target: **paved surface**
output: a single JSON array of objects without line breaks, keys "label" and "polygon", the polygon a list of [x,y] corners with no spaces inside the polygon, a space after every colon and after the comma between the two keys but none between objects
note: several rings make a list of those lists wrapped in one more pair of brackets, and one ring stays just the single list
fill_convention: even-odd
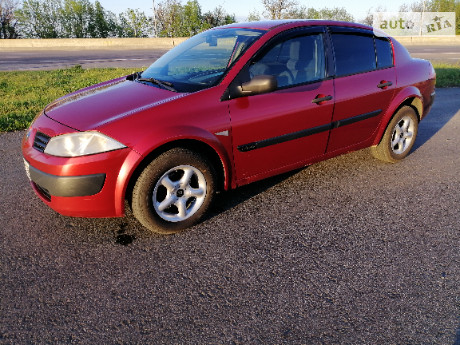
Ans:
[{"label": "paved surface", "polygon": [[102,49],[92,50],[88,49],[82,50],[66,50],[62,49],[56,50],[48,50],[39,49],[35,50],[28,50],[0,52],[0,71],[19,70],[38,70],[64,68],[70,67],[78,64],[86,68],[121,67],[131,67],[144,69],[168,50],[154,49],[147,49],[143,50],[133,49],[121,49],[117,50],[111,49]]},{"label": "paved surface", "polygon": [[413,57],[421,58],[429,60],[433,62],[447,63],[454,64],[460,64],[460,45],[444,45],[446,46],[438,45],[414,45],[410,46],[407,46],[407,48]]},{"label": "paved surface", "polygon": [[[48,50],[38,49],[36,50],[29,50],[0,52],[0,71],[17,70],[26,70],[49,69],[64,68],[73,66],[77,64],[81,65],[85,68],[106,67],[131,67],[140,69],[144,69],[148,66],[165,52],[165,50],[153,49],[140,50],[134,49],[105,49],[93,50],[89,49],[81,50]],[[410,45],[407,47],[413,57],[423,58],[435,62],[456,63],[460,63],[460,46],[452,45],[437,46],[431,45],[422,46],[420,45]]]},{"label": "paved surface", "polygon": [[295,172],[250,185],[220,196],[209,219],[192,229],[174,236],[162,237],[147,232],[131,217],[120,219],[84,219],[63,217],[48,209],[33,193],[25,177],[19,145],[23,132],[0,134],[0,220],[0,344],[431,344],[460,344],[460,110],[460,89],[441,89],[432,112],[421,124],[415,150],[403,162],[393,165],[374,160],[365,150],[338,157]]}]

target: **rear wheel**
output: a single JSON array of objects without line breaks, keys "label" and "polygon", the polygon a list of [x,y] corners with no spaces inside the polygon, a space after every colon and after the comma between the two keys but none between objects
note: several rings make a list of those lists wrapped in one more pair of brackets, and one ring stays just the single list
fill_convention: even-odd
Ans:
[{"label": "rear wheel", "polygon": [[418,118],[413,108],[404,105],[394,116],[388,125],[380,142],[377,146],[371,147],[371,152],[374,157],[387,162],[394,163],[400,161],[408,155],[414,144],[418,130]]},{"label": "rear wheel", "polygon": [[154,160],[146,167],[137,180],[133,189],[132,206],[133,214],[145,227],[152,231],[163,234],[172,234],[196,224],[202,217],[208,208],[213,198],[215,183],[215,174],[211,164],[203,157],[194,152],[184,148],[174,148],[162,154]]}]

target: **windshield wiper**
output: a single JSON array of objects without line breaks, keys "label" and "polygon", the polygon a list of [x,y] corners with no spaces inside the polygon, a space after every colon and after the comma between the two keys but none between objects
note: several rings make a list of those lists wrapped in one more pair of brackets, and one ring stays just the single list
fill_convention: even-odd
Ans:
[{"label": "windshield wiper", "polygon": [[175,92],[177,92],[178,91],[174,88],[172,83],[166,81],[162,81],[154,78],[138,78],[135,80],[143,82],[150,82],[160,86],[167,90]]},{"label": "windshield wiper", "polygon": [[135,72],[132,74],[127,76],[126,79],[131,81],[136,80],[141,76],[142,72],[142,71],[140,72]]}]

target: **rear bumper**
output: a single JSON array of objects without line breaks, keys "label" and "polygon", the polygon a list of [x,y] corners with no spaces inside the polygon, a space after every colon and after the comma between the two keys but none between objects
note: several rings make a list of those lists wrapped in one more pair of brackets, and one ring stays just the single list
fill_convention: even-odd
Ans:
[{"label": "rear bumper", "polygon": [[423,113],[421,119],[425,118],[429,113],[431,110],[433,104],[436,97],[436,92],[434,89],[433,91],[430,95],[425,105],[424,103]]},{"label": "rear bumper", "polygon": [[430,97],[431,95],[431,100],[429,105],[430,107],[430,109],[433,104],[436,97],[436,92],[435,90],[431,93]]}]

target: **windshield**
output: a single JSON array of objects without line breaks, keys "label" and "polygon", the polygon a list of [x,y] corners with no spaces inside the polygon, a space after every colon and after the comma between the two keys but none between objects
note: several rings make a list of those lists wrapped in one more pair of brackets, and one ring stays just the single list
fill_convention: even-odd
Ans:
[{"label": "windshield", "polygon": [[169,83],[179,92],[195,92],[216,85],[221,79],[229,68],[265,31],[259,30],[232,28],[218,29],[206,31],[191,38],[168,52],[155,62],[145,71],[141,74],[143,79],[152,78],[163,82]]}]

